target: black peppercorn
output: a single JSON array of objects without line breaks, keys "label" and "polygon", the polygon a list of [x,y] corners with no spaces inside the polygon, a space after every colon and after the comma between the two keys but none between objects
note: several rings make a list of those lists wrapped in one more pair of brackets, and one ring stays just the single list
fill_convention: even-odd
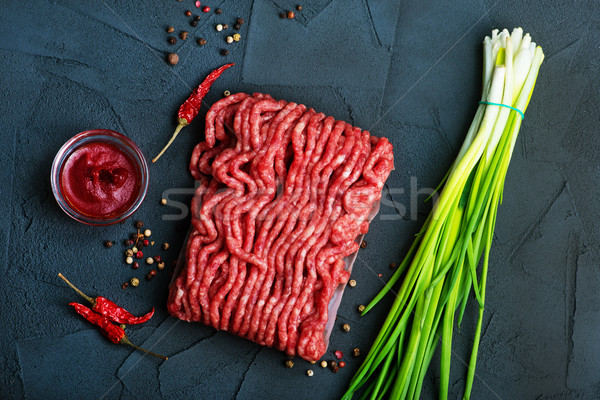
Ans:
[{"label": "black peppercorn", "polygon": [[208,42],[203,38],[199,38],[197,41],[198,44],[202,46],[206,44]]},{"label": "black peppercorn", "polygon": [[139,220],[138,219],[135,223],[135,227],[138,229],[141,229],[144,225],[143,221]]},{"label": "black peppercorn", "polygon": [[190,24],[192,27],[196,27],[198,24],[199,23],[195,20],[194,20],[190,22]]},{"label": "black peppercorn", "polygon": [[280,18],[283,19],[287,18],[287,17],[286,13],[283,12],[279,14]]},{"label": "black peppercorn", "polygon": [[105,240],[107,241],[104,241],[104,246],[107,248],[109,248],[113,246],[113,242],[109,240]]},{"label": "black peppercorn", "polygon": [[235,24],[234,27],[235,30],[237,30],[241,29],[241,25],[239,24]]},{"label": "black peppercorn", "polygon": [[195,17],[194,15],[194,21],[200,21],[201,17],[200,15],[196,15]]},{"label": "black peppercorn", "polygon": [[238,23],[236,24],[243,25],[245,21],[243,20],[245,19],[239,18],[238,18],[236,22]]},{"label": "black peppercorn", "polygon": [[172,45],[176,44],[177,43],[177,39],[175,37],[171,36],[168,39],[168,43]]},{"label": "black peppercorn", "polygon": [[227,56],[229,53],[230,52],[226,49],[222,49],[220,52],[221,55],[223,56]]}]

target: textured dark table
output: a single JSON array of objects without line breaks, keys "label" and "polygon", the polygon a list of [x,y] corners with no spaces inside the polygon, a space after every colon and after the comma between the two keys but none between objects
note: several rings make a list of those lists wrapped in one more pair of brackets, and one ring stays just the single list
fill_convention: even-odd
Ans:
[{"label": "textured dark table", "polygon": [[[50,165],[57,150],[72,135],[90,128],[118,130],[136,141],[150,159],[172,133],[177,107],[209,71],[228,60],[238,64],[220,79],[206,100],[210,105],[225,91],[259,91],[307,105],[390,139],[395,146],[396,170],[389,178],[380,213],[366,237],[367,248],[360,251],[353,275],[358,287],[346,291],[337,320],[352,325],[350,333],[335,329],[329,350],[367,349],[384,317],[385,304],[360,320],[355,305],[368,301],[391,273],[388,264],[401,258],[428,211],[418,191],[436,186],[456,153],[475,111],[480,89],[481,41],[494,28],[521,26],[544,48],[546,56],[509,171],[493,247],[484,325],[473,399],[600,398],[600,271],[598,267],[600,170],[599,108],[600,8],[596,1],[436,1],[308,0],[295,20],[281,20],[278,13],[296,6],[292,0],[205,1],[206,5],[223,8],[223,15],[205,14],[196,29],[190,26],[184,10],[199,13],[192,1],[3,1],[0,15],[0,145],[0,273],[0,398],[59,399],[94,398],[150,399],[159,398],[337,398],[360,363],[346,356],[349,365],[337,374],[314,365],[315,377],[305,376],[309,364],[299,359],[292,370],[282,367],[283,354],[197,324],[182,323],[166,315],[165,304],[169,276],[166,271],[135,289],[121,290],[120,284],[143,270],[133,271],[122,262],[122,241],[132,230],[132,221],[109,227],[89,227],[71,220],[58,207],[49,188]],[[188,223],[176,207],[157,205],[161,197],[188,204],[193,181],[186,168],[193,145],[202,138],[203,124],[199,120],[186,129],[162,160],[152,167],[149,195],[134,219],[143,219],[156,240],[168,240],[172,246],[164,258],[175,259],[185,236],[179,225]],[[78,297],[55,276],[60,270],[91,294],[103,294],[140,313],[155,305],[158,313],[146,326],[128,328],[131,340],[170,356],[167,363],[109,343],[66,306]],[[461,396],[475,318],[473,301],[460,330],[456,329],[450,398]],[[215,32],[215,23],[233,24],[237,16],[245,19],[240,43],[225,45],[226,32]],[[435,360],[424,383],[423,399],[437,397],[438,367]],[[169,47],[165,27],[190,31],[190,38]],[[181,56],[175,68],[162,61],[172,49]],[[105,238],[118,242],[111,250],[102,247]],[[195,43],[200,35],[209,41],[203,48]],[[227,58],[218,54],[221,47],[231,50]]]}]

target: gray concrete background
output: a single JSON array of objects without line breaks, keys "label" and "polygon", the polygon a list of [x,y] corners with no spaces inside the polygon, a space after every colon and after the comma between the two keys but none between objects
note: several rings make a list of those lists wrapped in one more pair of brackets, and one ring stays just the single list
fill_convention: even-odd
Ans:
[{"label": "gray concrete background", "polygon": [[[203,14],[198,27],[191,27],[184,11],[199,12],[192,1],[2,1],[0,15],[0,195],[0,397],[38,399],[112,398],[128,399],[189,398],[339,398],[360,362],[347,356],[354,346],[366,352],[384,318],[390,298],[364,319],[357,316],[356,305],[367,302],[391,274],[387,264],[400,260],[427,214],[427,206],[411,201],[416,190],[437,186],[456,154],[475,111],[480,89],[482,39],[494,28],[521,26],[543,47],[546,56],[509,171],[492,249],[483,332],[473,399],[592,399],[600,397],[600,271],[598,267],[600,170],[599,107],[600,6],[594,1],[444,1],[306,0],[294,21],[279,19],[279,12],[295,7],[296,0],[203,1],[207,6],[223,8],[223,15]],[[49,184],[50,165],[56,152],[67,139],[85,129],[109,128],[130,136],[150,159],[173,132],[177,107],[209,71],[225,62],[237,62],[216,84],[206,100],[210,105],[225,91],[258,91],[307,105],[390,139],[395,147],[396,169],[389,178],[381,211],[366,237],[368,248],[361,250],[352,275],[359,285],[345,292],[337,322],[351,324],[351,332],[334,331],[327,358],[337,349],[346,352],[347,367],[336,374],[315,365],[312,379],[304,375],[310,364],[299,359],[292,370],[283,367],[283,354],[197,324],[185,324],[167,316],[165,305],[169,277],[167,272],[133,290],[121,290],[120,284],[134,275],[143,278],[148,266],[134,272],[122,262],[122,240],[132,232],[132,220],[143,218],[156,240],[170,241],[172,250],[160,252],[170,263],[181,247],[188,222],[170,220],[178,209],[157,205],[163,195],[188,204],[193,181],[186,168],[193,145],[202,138],[202,118],[186,128],[164,158],[151,167],[151,183],[147,199],[131,221],[111,227],[89,227],[71,220],[56,206]],[[95,329],[73,314],[66,304],[78,298],[55,277],[60,270],[91,295],[104,295],[138,313],[157,306],[157,315],[145,326],[128,328],[130,340],[170,356],[165,363],[108,343]],[[450,398],[460,398],[476,315],[473,301],[461,329],[455,331]],[[232,26],[238,16],[245,18],[241,42],[228,46],[213,26],[221,21]],[[425,381],[422,399],[437,397],[438,366],[435,358]],[[168,46],[165,26],[190,31],[190,39]],[[166,65],[163,60],[175,48],[181,59],[176,67]],[[106,238],[118,243],[109,250],[101,245]],[[203,48],[194,42],[201,35],[209,41]],[[231,50],[226,58],[218,54],[221,47]]]}]

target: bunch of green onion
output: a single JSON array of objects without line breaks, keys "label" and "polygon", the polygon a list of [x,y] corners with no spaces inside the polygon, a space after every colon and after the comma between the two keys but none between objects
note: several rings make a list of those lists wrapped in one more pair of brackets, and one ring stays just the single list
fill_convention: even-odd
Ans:
[{"label": "bunch of green onion", "polygon": [[426,372],[441,338],[439,398],[444,399],[448,396],[453,329],[456,315],[459,326],[472,288],[479,306],[478,320],[468,369],[463,398],[468,399],[472,388],[482,325],[489,257],[498,206],[502,198],[505,177],[525,111],[528,105],[544,55],[542,51],[520,27],[511,32],[494,30],[483,42],[483,89],[480,103],[463,145],[447,175],[437,202],[405,258],[388,283],[364,310],[363,315],[376,305],[400,278],[404,277],[390,311],[364,362],[354,376],[343,399],[350,399],[356,391],[363,389],[363,398],[380,399],[418,399]]}]

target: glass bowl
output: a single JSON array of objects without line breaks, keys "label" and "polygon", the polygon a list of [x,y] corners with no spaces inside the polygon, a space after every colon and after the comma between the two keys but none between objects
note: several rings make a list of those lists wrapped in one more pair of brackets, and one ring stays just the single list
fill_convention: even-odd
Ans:
[{"label": "glass bowl", "polygon": [[[77,221],[90,225],[108,225],[117,223],[124,220],[133,214],[140,206],[146,195],[149,182],[149,169],[144,155],[134,142],[125,136],[115,131],[103,129],[96,129],[82,132],[69,139],[60,149],[54,159],[51,171],[51,182],[52,190],[57,202],[64,212]],[[85,145],[91,143],[101,143],[113,145],[128,157],[133,164],[138,178],[137,193],[129,206],[121,212],[107,216],[99,216],[87,215],[70,204],[61,186],[61,178],[65,163],[75,151]]]}]

